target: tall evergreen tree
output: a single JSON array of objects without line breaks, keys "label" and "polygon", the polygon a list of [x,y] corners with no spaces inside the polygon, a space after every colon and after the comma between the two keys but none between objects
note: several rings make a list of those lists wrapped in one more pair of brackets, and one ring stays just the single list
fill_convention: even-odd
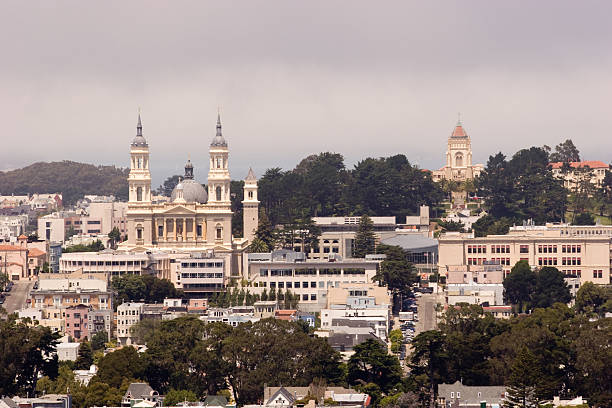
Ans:
[{"label": "tall evergreen tree", "polygon": [[358,258],[365,258],[365,255],[374,253],[375,249],[375,240],[376,238],[373,229],[373,223],[371,219],[368,215],[364,214],[360,220],[358,229],[355,236],[353,251],[353,257]]},{"label": "tall evergreen tree", "polygon": [[523,347],[515,359],[511,370],[511,374],[508,380],[507,387],[508,396],[504,405],[509,408],[536,408],[539,406],[537,392],[537,384],[541,374],[539,367],[539,362],[536,357],[527,347]]}]

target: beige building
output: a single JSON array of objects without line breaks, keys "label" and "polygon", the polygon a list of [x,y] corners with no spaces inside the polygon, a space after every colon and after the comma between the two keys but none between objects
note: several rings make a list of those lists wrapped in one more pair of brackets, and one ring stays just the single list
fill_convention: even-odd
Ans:
[{"label": "beige building", "polygon": [[46,252],[40,248],[44,248],[44,242],[36,242],[28,243],[25,234],[18,237],[16,245],[12,245],[0,244],[0,272],[8,275],[9,279],[14,280],[27,279],[38,274],[46,259]]},{"label": "beige building", "polygon": [[580,162],[569,162],[569,168],[565,169],[563,162],[554,162],[549,164],[552,170],[553,175],[557,178],[562,179],[565,187],[571,190],[580,185],[582,181],[588,181],[596,187],[601,187],[607,171],[609,171],[609,165],[600,161],[584,161]]},{"label": "beige building", "polygon": [[128,274],[134,274],[138,275],[151,274],[163,279],[171,280],[171,258],[169,254],[161,251],[147,252],[130,252],[107,250],[99,252],[88,252],[66,253],[62,254],[60,261],[60,273],[64,274],[68,273],[81,272],[86,275],[88,274],[97,275],[106,279],[111,279],[115,276],[120,276]]},{"label": "beige building", "polygon": [[464,181],[478,176],[485,167],[481,164],[472,164],[472,155],[471,140],[460,121],[459,120],[448,140],[446,156],[446,165],[440,169],[433,172],[433,180],[438,181],[443,180]]},{"label": "beige building", "polygon": [[[225,276],[241,276],[242,255],[249,243],[248,238],[234,238],[232,234],[232,216],[230,194],[230,176],[228,164],[229,151],[227,143],[222,134],[220,118],[217,119],[216,135],[210,144],[209,155],[208,191],[194,179],[193,165],[189,160],[185,167],[185,176],[172,192],[171,202],[156,203],[152,202],[149,150],[149,146],[142,133],[142,127],[139,115],[136,136],[132,142],[130,151],[129,198],[127,214],[128,240],[120,245],[120,249],[129,251],[144,252],[157,249],[169,252],[198,252],[214,250],[215,255],[224,259]],[[252,230],[258,223],[257,185],[253,172],[250,171],[244,186],[245,200],[244,222],[245,228],[245,237],[253,236]]]},{"label": "beige building", "polygon": [[81,304],[102,310],[112,309],[112,292],[108,290],[108,285],[106,281],[100,279],[67,278],[63,279],[40,279],[38,287],[30,292],[30,297],[32,298],[31,307],[41,309],[63,309],[67,307]]},{"label": "beige building", "polygon": [[581,284],[588,281],[598,284],[610,284],[611,249],[609,236],[594,234],[577,235],[565,234],[566,230],[582,231],[584,227],[576,227],[561,227],[557,229],[548,229],[544,227],[513,229],[506,235],[490,235],[486,237],[475,237],[471,234],[457,233],[447,233],[439,238],[439,271],[446,271],[456,266],[482,265],[488,262],[500,263],[505,277],[518,261],[525,260],[534,268],[553,265],[568,277],[579,276]]}]

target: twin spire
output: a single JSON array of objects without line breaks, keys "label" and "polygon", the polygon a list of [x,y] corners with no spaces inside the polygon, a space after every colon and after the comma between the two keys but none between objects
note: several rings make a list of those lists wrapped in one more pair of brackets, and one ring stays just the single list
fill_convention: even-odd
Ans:
[{"label": "twin spire", "polygon": [[[216,134],[211,143],[211,146],[216,146],[227,147],[227,143],[224,138],[222,134],[222,128],[220,116],[220,112],[218,114],[216,126]],[[137,129],[137,133],[131,145],[138,146],[146,146],[147,143],[143,136],[142,131],[142,125],[140,111],[138,114]]]}]

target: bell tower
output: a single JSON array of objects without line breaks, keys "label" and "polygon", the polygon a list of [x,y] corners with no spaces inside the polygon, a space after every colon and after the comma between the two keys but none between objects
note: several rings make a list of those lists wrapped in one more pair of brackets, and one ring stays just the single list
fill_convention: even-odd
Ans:
[{"label": "bell tower", "polygon": [[229,152],[227,143],[222,135],[222,130],[220,116],[218,114],[216,129],[216,134],[211,143],[209,152],[210,158],[210,168],[208,176],[208,204],[231,206],[230,195],[230,174],[228,168],[228,158]]},{"label": "bell tower", "polygon": [[258,185],[257,184],[257,180],[251,167],[244,181],[244,198],[242,202],[243,206],[243,236],[251,243],[255,235],[255,232],[258,226],[258,210],[259,202],[257,196]]},{"label": "bell tower", "polygon": [[151,177],[149,167],[149,149],[148,144],[142,134],[142,127],[140,113],[138,116],[137,133],[130,146],[130,171],[128,179],[129,191],[129,205],[136,205],[144,204],[149,205],[151,202]]}]

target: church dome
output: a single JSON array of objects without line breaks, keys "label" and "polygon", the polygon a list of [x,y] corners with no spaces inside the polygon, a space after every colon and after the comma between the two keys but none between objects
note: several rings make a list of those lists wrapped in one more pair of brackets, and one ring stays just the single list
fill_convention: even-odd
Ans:
[{"label": "church dome", "polygon": [[[206,204],[208,196],[205,188],[201,184],[194,180],[190,179],[186,179],[181,182],[182,194],[184,200],[188,203],[195,203]],[[171,199],[173,203],[177,199],[179,186],[177,185],[173,190],[171,194]]]},{"label": "church dome", "polygon": [[198,203],[203,204],[207,202],[208,195],[205,188],[201,184],[194,180],[192,163],[188,160],[185,166],[185,177],[173,190],[171,194],[171,199],[174,203],[179,197],[187,203]]}]

